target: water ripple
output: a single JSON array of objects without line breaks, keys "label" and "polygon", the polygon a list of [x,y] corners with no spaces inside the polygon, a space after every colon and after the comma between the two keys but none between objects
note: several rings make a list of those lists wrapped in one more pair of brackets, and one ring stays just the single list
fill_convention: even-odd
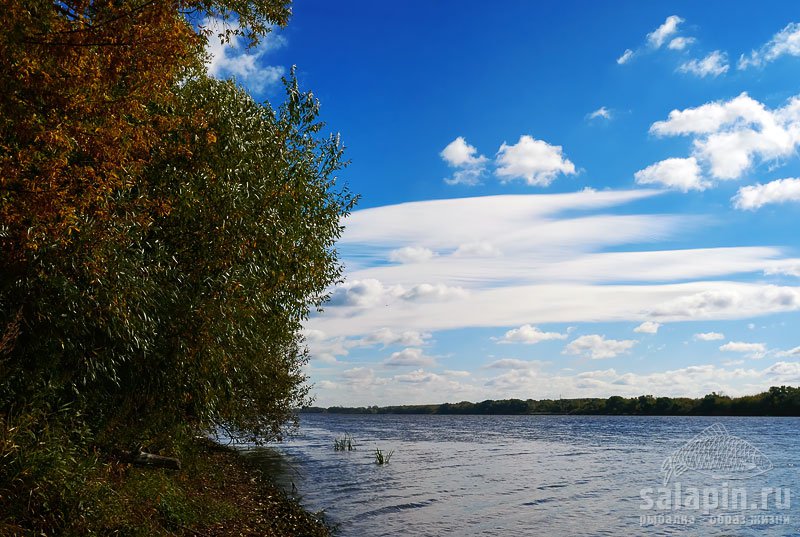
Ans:
[{"label": "water ripple", "polygon": [[[797,535],[800,511],[795,503],[783,513],[791,515],[792,525],[757,524],[741,526],[711,525],[704,519],[694,524],[662,523],[642,526],[642,515],[664,513],[642,510],[641,490],[660,487],[662,460],[713,421],[723,421],[730,432],[757,445],[773,461],[774,469],[751,485],[793,487],[799,480],[797,461],[800,456],[797,440],[800,427],[799,419],[576,416],[413,416],[303,415],[300,432],[281,445],[249,452],[279,485],[300,490],[302,502],[312,510],[326,509],[326,515],[339,524],[341,537],[554,535],[584,536],[623,535],[720,537],[725,536]],[[333,452],[333,439],[347,432],[355,437],[359,448],[353,452]],[[374,465],[374,447],[396,452],[387,466]],[[681,479],[698,478],[698,474],[686,473]]]}]

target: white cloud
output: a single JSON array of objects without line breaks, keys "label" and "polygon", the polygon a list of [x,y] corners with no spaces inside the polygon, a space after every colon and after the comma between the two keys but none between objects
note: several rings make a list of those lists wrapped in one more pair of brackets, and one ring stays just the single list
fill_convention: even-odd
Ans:
[{"label": "white cloud", "polygon": [[303,335],[307,343],[310,342],[316,342],[324,340],[326,336],[324,332],[320,330],[308,329],[304,331]]},{"label": "white cloud", "polygon": [[343,371],[339,373],[339,377],[343,383],[360,390],[384,385],[388,383],[390,379],[376,376],[373,368],[359,367],[355,367]]},{"label": "white cloud", "polygon": [[484,167],[474,167],[472,168],[465,168],[454,171],[452,176],[444,179],[444,182],[449,185],[453,185],[476,186],[481,184],[481,179],[484,173]]},{"label": "white cloud", "polygon": [[[507,245],[512,250],[535,248],[541,251],[548,243],[562,248],[564,244],[576,244],[575,237],[588,244],[607,244],[609,239],[627,241],[632,232],[640,237],[639,230],[627,230],[632,227],[645,227],[644,236],[652,237],[655,230],[670,225],[665,221],[648,215],[644,220],[614,223],[618,233],[610,234],[605,222],[560,218],[559,213],[572,210],[590,211],[613,207],[658,195],[657,191],[630,190],[624,191],[584,191],[560,194],[483,196],[410,202],[354,211],[345,221],[346,227],[338,245],[344,250],[350,245],[359,247],[359,254],[364,254],[364,249],[397,248],[405,246],[425,247],[439,252],[462,247],[468,244],[489,244],[505,253]],[[352,261],[359,262],[361,255],[354,256]],[[562,230],[558,227],[563,223],[567,224]],[[596,227],[605,228],[594,233]],[[385,253],[380,257],[385,260]]]},{"label": "white cloud", "polygon": [[238,81],[254,91],[261,91],[270,86],[279,83],[286,70],[281,66],[273,66],[263,65],[262,57],[267,53],[284,46],[286,42],[284,37],[276,33],[277,29],[273,27],[271,32],[262,38],[258,46],[248,49],[245,45],[246,40],[242,36],[231,35],[229,43],[222,43],[218,35],[228,29],[236,29],[229,24],[217,18],[208,18],[200,25],[210,32],[205,48],[207,56],[206,66],[209,76],[222,79],[235,77]]},{"label": "white cloud", "polygon": [[[701,223],[688,218],[683,222],[668,215],[596,215],[584,203],[609,199],[611,192],[583,192],[575,194],[544,196],[498,196],[413,203],[354,212],[339,244],[344,256],[351,250],[356,256],[347,265],[353,268],[353,262],[367,266],[353,269],[348,275],[349,281],[378,280],[388,287],[401,285],[404,291],[417,282],[436,282],[469,290],[475,287],[506,285],[512,282],[533,284],[551,282],[689,279],[701,276],[715,276],[742,271],[762,271],[767,260],[781,256],[778,250],[759,248],[593,253],[631,242],[645,242],[676,236]],[[405,244],[420,245],[441,252],[456,250],[454,255],[441,255],[423,264],[388,265],[382,252]],[[556,215],[567,207],[584,208],[579,216],[561,217]],[[658,191],[631,191],[636,198],[654,196]]]},{"label": "white cloud", "polygon": [[420,247],[408,246],[391,251],[388,259],[393,262],[406,263],[419,263],[427,261],[433,258],[437,254],[428,248]]},{"label": "white cloud", "polygon": [[745,92],[728,101],[718,101],[705,104],[695,108],[689,108],[682,110],[671,110],[667,120],[654,122],[650,128],[650,133],[662,136],[695,134],[697,135],[714,133],[724,128],[767,123],[771,115],[762,104],[750,97]]},{"label": "white cloud", "polygon": [[800,356],[800,346],[784,351],[780,351],[776,353],[776,356],[782,357],[799,356]]},{"label": "white cloud", "polygon": [[419,369],[406,374],[397,375],[393,377],[395,381],[406,383],[429,383],[441,380],[444,378],[434,373],[426,372],[422,369]]},{"label": "white cloud", "polygon": [[459,136],[445,147],[440,154],[443,159],[452,167],[472,166],[484,163],[488,159],[481,155],[477,155],[477,151],[475,147],[469,145],[463,137]]},{"label": "white cloud", "polygon": [[753,165],[756,160],[770,163],[793,156],[800,141],[800,97],[794,97],[782,108],[769,110],[761,103],[744,93],[731,100],[708,103],[698,107],[671,111],[667,120],[653,123],[650,129],[651,133],[661,136],[690,135],[694,136],[692,155],[700,163],[708,167],[711,177],[721,180],[737,179]]},{"label": "white cloud", "polygon": [[314,387],[319,389],[323,389],[330,390],[338,388],[338,384],[334,382],[327,380],[321,380],[321,381],[314,383]]},{"label": "white cloud", "polygon": [[751,66],[761,66],[766,63],[774,61],[778,58],[785,55],[794,56],[800,56],[800,23],[790,23],[773,37],[771,40],[763,45],[759,50],[755,50],[750,53],[749,57],[743,54],[740,58],[738,65],[738,69],[745,69]]},{"label": "white cloud", "polygon": [[576,377],[583,378],[617,378],[620,376],[614,368],[610,368],[605,370],[596,370],[580,373]]},{"label": "white cloud", "polygon": [[455,286],[450,286],[442,284],[431,284],[423,283],[412,287],[399,296],[405,300],[414,301],[443,301],[463,298],[467,295],[467,291],[461,287]]},{"label": "white cloud", "polygon": [[721,340],[725,338],[724,334],[716,332],[709,332],[705,333],[698,333],[694,334],[693,339],[701,341],[710,341]]},{"label": "white cloud", "polygon": [[358,341],[358,346],[370,346],[380,344],[384,347],[395,345],[400,345],[408,347],[412,347],[424,345],[431,337],[431,333],[422,332],[414,330],[396,331],[385,327],[375,331]]},{"label": "white cloud", "polygon": [[308,322],[315,328],[343,335],[358,335],[386,326],[402,326],[433,331],[473,327],[504,327],[529,320],[534,323],[566,323],[612,321],[641,321],[648,318],[664,322],[705,320],[743,319],[765,314],[800,310],[800,288],[729,282],[700,281],[688,283],[648,285],[607,285],[571,284],[513,285],[495,288],[473,289],[463,299],[426,303],[403,301],[392,303],[387,307],[363,308],[327,308],[324,314],[313,318]]},{"label": "white cloud", "polygon": [[717,77],[725,73],[729,70],[727,55],[719,50],[715,50],[702,59],[693,59],[682,64],[678,67],[678,71],[685,73],[693,74],[702,78],[709,76],[713,77]]},{"label": "white cloud", "polygon": [[722,362],[723,365],[728,367],[737,366],[744,364],[746,362],[743,360],[727,360]]},{"label": "white cloud", "polygon": [[629,62],[633,57],[635,53],[630,49],[626,49],[622,55],[616,60],[617,64],[622,65],[623,65]]},{"label": "white cloud", "polygon": [[376,330],[360,338],[353,339],[342,336],[329,337],[321,330],[307,328],[302,332],[312,360],[330,364],[340,363],[338,358],[350,355],[350,349],[380,345],[384,348],[397,345],[408,347],[416,347],[428,344],[431,338],[431,333],[414,330],[408,330],[396,331],[385,327]]},{"label": "white cloud", "polygon": [[341,306],[363,308],[370,308],[384,303],[385,306],[396,299],[425,302],[450,300],[467,296],[467,291],[460,286],[449,286],[441,283],[433,284],[425,283],[417,284],[407,288],[401,285],[386,285],[376,278],[366,278],[364,279],[355,279],[344,283],[334,289],[328,302],[328,306]]},{"label": "white cloud", "polygon": [[722,286],[697,293],[683,296],[657,306],[651,311],[651,315],[664,318],[679,319],[743,318],[756,315],[758,311],[792,311],[800,309],[800,288],[789,287],[765,286],[759,285],[754,287],[728,286]]},{"label": "white cloud", "polygon": [[661,323],[656,322],[652,321],[645,321],[635,328],[634,327],[634,332],[639,333],[652,334],[656,334],[661,326]]},{"label": "white cloud", "polygon": [[608,120],[612,119],[612,114],[610,110],[604,106],[601,107],[594,111],[588,114],[588,119],[591,120],[600,118]]},{"label": "white cloud", "polygon": [[578,337],[567,345],[563,352],[565,354],[578,355],[593,359],[603,359],[616,357],[620,354],[628,352],[638,342],[634,340],[619,340],[607,339],[601,335],[593,334]]},{"label": "white cloud", "polygon": [[672,14],[671,16],[667,17],[664,23],[655,30],[647,35],[647,41],[650,46],[654,48],[659,48],[673,35],[678,32],[678,26],[685,20],[680,17]]},{"label": "white cloud", "polygon": [[[670,322],[703,319],[740,319],[769,313],[800,310],[800,288],[728,281],[739,273],[760,276],[766,268],[798,264],[798,259],[786,258],[781,249],[760,247],[659,250],[651,243],[680,237],[703,224],[702,220],[671,215],[609,214],[609,208],[658,195],[658,191],[641,189],[624,192],[610,191],[544,195],[474,197],[408,203],[355,211],[349,218],[338,248],[349,270],[345,284],[332,290],[333,302],[307,322],[307,327],[338,336],[361,339],[378,330],[430,332],[471,327],[493,327],[504,330],[529,324],[623,321],[640,323],[644,321]],[[441,254],[424,263],[386,264],[387,252],[407,246],[428,248]],[[445,255],[467,244],[488,243],[504,256]],[[646,252],[635,250],[641,244],[648,244]]]},{"label": "white cloud", "polygon": [[495,172],[497,176],[505,180],[524,179],[529,186],[548,186],[559,174],[572,175],[576,174],[574,164],[563,155],[561,146],[555,146],[527,135],[522,135],[517,143],[513,145],[502,144],[497,154],[496,162],[497,168]]},{"label": "white cloud", "polygon": [[384,363],[386,366],[431,366],[435,365],[435,359],[432,357],[424,355],[422,349],[418,348],[406,348],[402,350],[391,354],[391,355]]},{"label": "white cloud", "polygon": [[775,204],[800,201],[800,178],[786,178],[772,181],[766,184],[759,184],[741,187],[732,201],[736,208],[746,210],[754,210],[762,207],[767,204]]},{"label": "white cloud", "polygon": [[502,253],[498,248],[488,241],[478,241],[459,245],[453,256],[460,257],[497,257],[502,255]]},{"label": "white cloud", "polygon": [[340,337],[328,338],[324,332],[320,330],[306,328],[303,332],[305,343],[309,351],[310,359],[329,364],[337,363],[337,357],[348,355],[349,351],[344,337]]},{"label": "white cloud", "polygon": [[461,370],[446,370],[442,373],[447,376],[458,377],[469,377],[473,374],[469,371]]},{"label": "white cloud", "polygon": [[328,303],[331,306],[344,306],[367,307],[375,306],[389,296],[402,294],[403,290],[399,287],[387,288],[379,280],[372,278],[361,280],[353,280],[345,283],[338,287],[331,293],[331,297]]},{"label": "white cloud", "polygon": [[782,260],[770,264],[763,272],[767,275],[785,275],[789,276],[800,277],[800,261],[796,260]]},{"label": "white cloud", "polygon": [[421,369],[387,378],[376,376],[372,368],[356,368],[340,373],[336,380],[337,390],[325,389],[318,393],[318,403],[323,406],[338,404],[349,405],[436,403],[468,400],[503,399],[513,397],[526,399],[533,393],[539,398],[607,397],[611,395],[636,396],[647,393],[657,396],[679,396],[700,397],[713,391],[733,396],[757,393],[775,385],[800,383],[800,361],[777,362],[760,369],[737,367],[739,360],[732,360],[725,367],[715,364],[703,364],[642,374],[613,369],[585,371],[571,374],[551,373],[531,361],[529,367],[509,361],[508,367],[482,368],[483,373],[497,376],[471,375],[464,371],[429,372]]},{"label": "white cloud", "polygon": [[694,43],[697,39],[690,37],[675,37],[668,43],[668,48],[672,50],[682,50]]},{"label": "white cloud", "polygon": [[796,259],[773,259],[782,255],[778,250],[770,248],[698,248],[696,249],[590,253],[562,261],[553,260],[543,266],[531,265],[528,272],[531,281],[543,281],[560,282],[571,281],[618,282],[623,280],[644,282],[686,280],[730,274],[753,272],[761,272],[767,265],[774,266],[786,262],[797,262]]},{"label": "white cloud", "polygon": [[340,377],[350,380],[360,379],[374,377],[374,371],[370,368],[356,367],[345,370],[340,373]]},{"label": "white cloud", "polygon": [[635,181],[639,184],[654,184],[661,185],[686,192],[690,190],[703,190],[711,185],[702,179],[702,172],[694,156],[687,158],[670,158],[651,165],[642,170],[638,171],[634,174]]},{"label": "white cloud", "polygon": [[764,343],[757,343],[739,342],[731,341],[719,347],[720,351],[726,352],[747,353],[749,358],[759,359],[765,356],[766,350]]},{"label": "white cloud", "polygon": [[485,381],[485,386],[489,389],[496,393],[503,393],[507,394],[504,398],[513,397],[519,394],[523,386],[531,386],[539,384],[547,378],[536,368],[513,368],[505,370],[500,374]]},{"label": "white cloud", "polygon": [[485,369],[526,369],[539,368],[544,364],[540,361],[529,361],[510,358],[498,359],[484,366]]},{"label": "white cloud", "polygon": [[[594,392],[619,394],[631,396],[643,393],[671,396],[700,396],[715,391],[733,395],[738,394],[755,393],[764,389],[774,382],[777,377],[788,377],[793,372],[779,370],[729,369],[709,364],[690,366],[684,368],[647,374],[621,373],[611,370],[610,374],[600,374],[593,378],[569,379],[573,387],[569,392],[590,393]],[[560,379],[546,379],[545,382],[557,385]]]},{"label": "white cloud", "polygon": [[800,362],[777,362],[765,370],[769,375],[788,382],[796,382],[800,381]]},{"label": "white cloud", "polygon": [[310,358],[328,364],[333,364],[338,363],[337,356],[336,354],[327,352],[318,352],[310,351]]},{"label": "white cloud", "polygon": [[479,184],[488,160],[485,156],[479,155],[477,149],[467,143],[464,137],[459,136],[445,147],[440,153],[443,160],[451,167],[456,169],[452,177],[444,180],[446,184],[455,185],[460,184],[468,186],[473,186]]},{"label": "white cloud", "polygon": [[[694,37],[676,36],[678,28],[685,20],[675,15],[668,17],[660,26],[646,35],[646,43],[649,48],[653,50],[659,49],[666,43],[668,48],[672,50],[683,50],[696,41]],[[633,57],[641,53],[627,48],[622,55],[616,60],[618,65],[623,65],[629,63]]]},{"label": "white cloud", "polygon": [[534,344],[544,341],[551,340],[561,340],[566,339],[567,335],[555,332],[544,332],[539,329],[526,323],[518,328],[507,331],[503,337],[496,342],[503,344],[513,343]]},{"label": "white cloud", "polygon": [[388,377],[378,376],[372,368],[358,367],[343,371],[337,374],[335,391],[327,389],[317,394],[319,404],[324,406],[333,405],[358,405],[436,402],[470,400],[481,400],[486,393],[484,389],[468,384],[464,384],[447,377],[458,377],[458,375],[450,375],[427,372],[421,369]]}]

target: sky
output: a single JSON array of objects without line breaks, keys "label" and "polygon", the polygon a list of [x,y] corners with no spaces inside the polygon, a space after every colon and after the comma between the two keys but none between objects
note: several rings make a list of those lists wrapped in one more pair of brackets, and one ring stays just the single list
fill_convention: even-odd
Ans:
[{"label": "sky", "polygon": [[351,164],[338,178],[362,197],[337,246],[345,268],[345,282],[331,290],[331,301],[305,324],[305,336],[312,357],[306,367],[318,406],[435,403],[510,398],[608,397],[612,395],[700,396],[714,391],[732,396],[759,392],[773,385],[800,384],[800,240],[796,231],[800,207],[800,17],[794,2],[671,2],[509,1],[490,6],[479,1],[335,2],[309,0],[295,3],[289,27],[273,31],[257,49],[212,44],[208,72],[219,78],[233,77],[258,100],[281,101],[280,77],[296,64],[299,83],[318,97],[329,132],[340,132]]}]

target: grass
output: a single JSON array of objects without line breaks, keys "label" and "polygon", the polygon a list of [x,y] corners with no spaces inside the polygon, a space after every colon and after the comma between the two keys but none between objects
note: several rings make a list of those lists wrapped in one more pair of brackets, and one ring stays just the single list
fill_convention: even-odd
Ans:
[{"label": "grass", "polygon": [[38,462],[39,474],[31,476],[31,492],[10,495],[10,490],[0,485],[0,537],[37,535],[146,537],[155,536],[263,536],[270,537],[300,535],[312,537],[329,537],[332,532],[320,516],[306,511],[295,501],[260,476],[260,472],[235,451],[206,441],[192,439],[173,453],[181,458],[184,467],[180,471],[137,467],[96,456],[92,453],[67,453],[73,461],[69,472],[53,473],[53,462],[49,459]]},{"label": "grass", "polygon": [[375,456],[375,464],[381,465],[388,464],[394,452],[394,450],[387,452],[389,453],[385,453],[380,449],[376,447]]},{"label": "grass", "polygon": [[349,433],[345,433],[342,437],[334,439],[334,451],[352,451],[356,450],[356,444],[354,438]]}]

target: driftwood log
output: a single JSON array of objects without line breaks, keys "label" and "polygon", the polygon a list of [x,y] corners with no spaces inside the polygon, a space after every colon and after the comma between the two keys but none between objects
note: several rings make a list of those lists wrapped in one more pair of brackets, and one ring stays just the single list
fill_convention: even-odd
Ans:
[{"label": "driftwood log", "polygon": [[131,451],[123,452],[123,459],[128,462],[136,466],[152,467],[157,468],[165,468],[179,470],[181,469],[181,464],[180,460],[176,458],[157,455],[144,452],[139,449]]}]

